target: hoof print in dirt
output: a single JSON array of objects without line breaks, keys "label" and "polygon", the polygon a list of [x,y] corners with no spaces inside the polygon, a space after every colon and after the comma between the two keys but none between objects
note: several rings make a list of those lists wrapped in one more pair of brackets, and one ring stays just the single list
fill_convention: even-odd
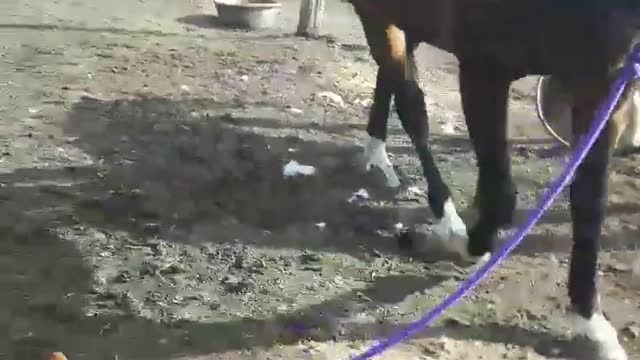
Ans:
[{"label": "hoof print in dirt", "polygon": [[413,249],[413,244],[414,239],[417,235],[414,229],[404,228],[396,236],[396,240],[400,249],[408,251]]},{"label": "hoof print in dirt", "polygon": [[156,235],[160,234],[161,230],[161,225],[158,223],[151,222],[147,222],[140,225],[142,233],[148,236]]},{"label": "hoof print in dirt", "polygon": [[376,214],[374,209],[366,205],[361,207],[362,213],[354,214],[351,220],[351,224],[353,231],[357,234],[365,235],[367,234],[371,235],[375,234],[379,229],[380,223],[385,220]]},{"label": "hoof print in dirt", "polygon": [[533,153],[533,149],[529,148],[531,147],[522,146],[518,146],[515,151],[516,155],[521,157],[525,159],[528,159],[532,157]]},{"label": "hoof print in dirt", "polygon": [[227,275],[221,279],[221,282],[224,286],[225,291],[229,293],[240,294],[250,293],[255,289],[255,285],[246,279],[237,276],[231,275]]},{"label": "hoof print in dirt", "polygon": [[458,318],[447,318],[445,319],[444,320],[444,326],[448,328],[469,328],[471,327],[471,323],[469,321]]},{"label": "hoof print in dirt", "polygon": [[457,254],[453,254],[444,249],[441,242],[435,238],[430,225],[426,224],[417,224],[408,228],[404,228],[397,232],[396,240],[400,249],[404,251],[410,251],[412,255],[418,255],[422,261],[432,262],[433,261],[448,260],[460,265],[469,265],[464,259],[460,258]]},{"label": "hoof print in dirt", "polygon": [[322,259],[320,255],[313,253],[306,252],[301,255],[300,259],[300,263],[303,265],[302,270],[306,271],[321,272],[323,268],[321,263]]},{"label": "hoof print in dirt", "polygon": [[124,292],[121,296],[119,300],[119,305],[126,313],[134,316],[139,314],[142,310],[143,304],[129,292]]},{"label": "hoof print in dirt", "polygon": [[424,205],[428,205],[427,200],[428,198],[426,192],[415,186],[401,186],[394,196],[394,201],[399,202],[410,203],[414,203]]},{"label": "hoof print in dirt", "polygon": [[302,264],[318,264],[322,260],[320,256],[320,255],[313,253],[309,253],[307,252],[302,254],[300,259]]},{"label": "hoof print in dirt", "polygon": [[622,330],[623,335],[631,339],[636,339],[640,338],[640,323],[630,323],[625,326]]},{"label": "hoof print in dirt", "polygon": [[322,272],[322,266],[320,265],[307,265],[302,268],[302,270],[307,271],[318,272]]},{"label": "hoof print in dirt", "polygon": [[231,267],[240,270],[244,270],[250,273],[255,274],[260,274],[258,275],[264,274],[264,269],[267,267],[263,260],[259,259],[255,259],[242,255],[237,255]]},{"label": "hoof print in dirt", "polygon": [[115,277],[114,282],[122,284],[125,283],[127,283],[132,280],[133,276],[129,271],[125,270],[123,270]]}]

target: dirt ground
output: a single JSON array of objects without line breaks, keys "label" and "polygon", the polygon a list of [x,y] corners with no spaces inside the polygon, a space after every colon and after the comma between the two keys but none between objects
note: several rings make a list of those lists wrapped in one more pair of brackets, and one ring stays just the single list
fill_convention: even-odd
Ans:
[{"label": "dirt ground", "polygon": [[[375,72],[352,8],[337,0],[328,0],[327,38],[312,41],[293,37],[299,2],[286,0],[278,29],[252,33],[225,30],[215,21],[212,3],[200,0],[36,0],[3,0],[0,5],[0,234],[0,359],[32,360],[52,350],[63,351],[70,360],[255,359],[344,359],[427,312],[470,273],[441,255],[428,242],[419,254],[400,251],[395,239],[395,224],[424,224],[432,220],[423,197],[407,187],[426,188],[413,150],[394,117],[388,146],[407,186],[397,193],[384,188],[378,173],[365,174],[361,160],[361,149]],[[565,322],[567,253],[570,243],[569,215],[565,195],[504,266],[431,329],[391,351],[382,359],[587,359],[583,345],[567,340]],[[631,269],[640,265],[640,156],[615,159],[610,184],[609,216],[604,231],[601,271],[603,302],[633,359],[640,359],[640,280]],[[418,54],[431,117],[433,149],[460,208],[465,208],[474,192],[476,170],[460,111],[455,59],[423,44]],[[519,216],[521,220],[551,176],[555,175],[567,154],[545,135],[536,119],[532,102],[534,79],[523,79],[513,87],[511,105],[514,174],[520,190]],[[316,175],[284,179],[282,166],[292,160],[317,167]],[[360,188],[367,190],[371,198],[348,201]],[[345,104],[317,95],[327,90],[339,95]]]}]

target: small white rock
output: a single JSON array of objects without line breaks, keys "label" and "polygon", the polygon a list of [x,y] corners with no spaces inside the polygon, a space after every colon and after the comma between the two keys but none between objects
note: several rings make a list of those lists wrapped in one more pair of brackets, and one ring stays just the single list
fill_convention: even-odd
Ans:
[{"label": "small white rock", "polygon": [[357,99],[354,101],[355,105],[359,105],[363,107],[371,107],[373,104],[373,99],[367,98],[369,99]]},{"label": "small white rock", "polygon": [[443,135],[444,134],[449,135],[453,135],[456,133],[455,130],[455,123],[454,119],[447,119],[441,127]]},{"label": "small white rock", "polygon": [[299,115],[303,114],[303,110],[302,110],[298,108],[287,106],[285,109],[285,111],[291,114],[295,115]]},{"label": "small white rock", "polygon": [[415,186],[412,186],[408,188],[408,191],[413,194],[419,196],[423,196],[425,195],[425,191]]},{"label": "small white rock", "polygon": [[360,189],[352,194],[352,196],[347,200],[351,203],[357,200],[368,200],[371,198],[370,197],[366,189],[360,188],[362,189]]},{"label": "small white rock", "polygon": [[293,159],[283,167],[283,175],[286,177],[290,177],[300,175],[307,176],[314,175],[316,171],[315,167],[308,165],[303,165],[294,160]]},{"label": "small white rock", "polygon": [[335,93],[327,91],[323,92],[321,92],[316,94],[317,97],[324,100],[328,100],[332,102],[340,107],[346,107],[346,105],[344,101],[341,96]]}]

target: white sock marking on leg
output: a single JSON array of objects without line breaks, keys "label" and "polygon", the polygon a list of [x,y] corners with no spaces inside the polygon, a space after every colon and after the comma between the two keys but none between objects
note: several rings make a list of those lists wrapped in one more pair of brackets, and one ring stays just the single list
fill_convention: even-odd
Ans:
[{"label": "white sock marking on leg", "polygon": [[491,254],[487,253],[480,257],[473,257],[468,253],[467,246],[469,240],[466,225],[460,217],[457,212],[453,202],[450,198],[445,201],[443,215],[439,222],[433,226],[433,231],[442,242],[446,250],[457,254],[461,256],[466,260],[474,261],[476,265],[483,264],[490,259]]},{"label": "white sock marking on leg", "polygon": [[387,187],[396,187],[400,186],[400,181],[387,154],[386,149],[385,142],[379,139],[372,137],[370,137],[365,147],[364,153],[366,164],[366,170],[369,171],[372,167],[376,167],[382,170],[386,178]]},{"label": "white sock marking on leg", "polygon": [[606,318],[600,313],[596,313],[589,320],[577,314],[573,314],[573,332],[574,336],[581,335],[586,337],[597,345],[599,353],[599,360],[629,360],[625,351],[619,343],[616,330]]},{"label": "white sock marking on leg", "polygon": [[445,201],[443,209],[443,216],[434,227],[434,231],[442,240],[450,240],[453,236],[463,237],[467,237],[466,226],[458,214],[452,199],[449,198]]}]

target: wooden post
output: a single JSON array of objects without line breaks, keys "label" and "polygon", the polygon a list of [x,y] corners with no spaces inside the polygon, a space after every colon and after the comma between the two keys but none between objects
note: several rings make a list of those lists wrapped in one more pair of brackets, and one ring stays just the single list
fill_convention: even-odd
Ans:
[{"label": "wooden post", "polygon": [[315,37],[319,35],[319,30],[324,16],[326,0],[301,0],[301,4],[299,16],[299,21],[297,31],[297,35],[302,36]]}]

